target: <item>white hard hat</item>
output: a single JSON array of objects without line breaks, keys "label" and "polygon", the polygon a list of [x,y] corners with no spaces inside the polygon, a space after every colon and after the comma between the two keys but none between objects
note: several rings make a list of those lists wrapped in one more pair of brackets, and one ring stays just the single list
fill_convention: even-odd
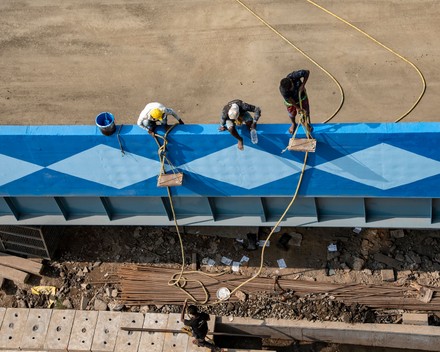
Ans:
[{"label": "white hard hat", "polygon": [[238,118],[239,114],[239,106],[235,103],[233,103],[230,108],[228,112],[228,117],[232,120],[234,120]]}]

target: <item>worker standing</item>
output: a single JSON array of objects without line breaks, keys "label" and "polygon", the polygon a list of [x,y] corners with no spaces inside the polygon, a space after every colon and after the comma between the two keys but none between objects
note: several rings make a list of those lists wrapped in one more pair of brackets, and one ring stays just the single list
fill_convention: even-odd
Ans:
[{"label": "worker standing", "polygon": [[167,118],[168,115],[172,115],[180,124],[184,124],[183,120],[181,119],[173,109],[166,107],[160,103],[156,102],[151,103],[147,104],[140,114],[137,123],[138,126],[148,131],[149,134],[153,136],[157,125],[165,126],[165,129],[168,129]]},{"label": "worker standing", "polygon": [[292,123],[291,127],[289,129],[289,133],[293,134],[297,127],[297,124],[295,119],[298,112],[304,115],[306,121],[306,126],[310,127],[309,134],[312,130],[310,123],[310,111],[309,102],[306,90],[305,85],[309,77],[310,71],[308,70],[303,69],[291,72],[284,78],[280,81],[279,90],[284,99],[284,104],[286,105],[289,117]]},{"label": "worker standing", "polygon": [[181,315],[181,321],[183,321],[184,325],[191,328],[192,335],[196,338],[192,342],[199,347],[205,347],[210,348],[212,352],[221,352],[222,349],[207,341],[205,339],[208,332],[208,327],[207,323],[210,319],[209,315],[203,312],[199,312],[197,307],[193,305],[188,306],[187,312],[190,318],[191,319],[184,319],[185,315],[185,311],[187,306],[187,299],[185,301]]},{"label": "worker standing", "polygon": [[[223,108],[221,115],[221,123],[218,131],[224,131],[227,129],[238,141],[238,149],[242,150],[244,149],[243,142],[243,138],[237,133],[236,125],[241,125],[244,123],[249,129],[252,132],[250,133],[255,135],[257,122],[261,115],[261,109],[258,107],[247,103],[239,99],[235,99],[227,103]],[[250,113],[251,112],[255,115],[252,117]]]}]

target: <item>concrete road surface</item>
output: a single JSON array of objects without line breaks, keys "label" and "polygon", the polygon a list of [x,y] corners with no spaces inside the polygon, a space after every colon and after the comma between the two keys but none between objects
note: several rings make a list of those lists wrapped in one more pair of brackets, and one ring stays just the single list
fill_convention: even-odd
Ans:
[{"label": "concrete road surface", "polygon": [[[217,123],[222,106],[231,99],[239,98],[263,108],[260,123],[289,123],[278,89],[279,80],[294,69],[306,68],[312,71],[307,86],[311,104],[312,122],[324,122],[339,106],[342,97],[338,86],[323,69],[335,77],[345,92],[345,103],[332,122],[393,122],[408,111],[423,91],[423,81],[413,65],[421,71],[426,80],[426,92],[419,104],[403,121],[438,121],[440,106],[440,4],[438,0],[317,0],[319,5],[355,26],[380,42],[375,42],[352,27],[307,0],[242,0],[255,14],[251,14],[238,0],[64,0],[28,0],[16,1],[0,0],[0,124],[94,124],[95,116],[102,111],[112,111],[117,123],[134,124],[146,103],[156,100],[175,109],[188,123]],[[380,45],[393,49],[396,55]]]}]

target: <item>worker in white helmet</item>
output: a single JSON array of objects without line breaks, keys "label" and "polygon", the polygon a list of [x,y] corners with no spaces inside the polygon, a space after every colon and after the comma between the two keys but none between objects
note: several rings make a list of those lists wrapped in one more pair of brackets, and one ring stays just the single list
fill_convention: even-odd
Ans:
[{"label": "worker in white helmet", "polygon": [[173,109],[166,107],[160,103],[156,102],[151,103],[147,104],[140,114],[137,123],[138,126],[148,131],[149,134],[153,136],[157,125],[165,126],[165,129],[168,129],[167,118],[168,114],[174,116],[179,123],[180,124],[184,124],[183,120],[181,119]]},{"label": "worker in white helmet", "polygon": [[[247,103],[239,99],[235,99],[226,104],[223,108],[221,116],[221,123],[218,131],[224,131],[227,129],[238,141],[238,149],[243,150],[244,148],[243,143],[243,139],[238,133],[235,126],[245,124],[251,131],[256,129],[257,122],[260,117],[261,113],[261,109],[258,107]],[[250,113],[251,112],[255,115],[252,117]]]}]

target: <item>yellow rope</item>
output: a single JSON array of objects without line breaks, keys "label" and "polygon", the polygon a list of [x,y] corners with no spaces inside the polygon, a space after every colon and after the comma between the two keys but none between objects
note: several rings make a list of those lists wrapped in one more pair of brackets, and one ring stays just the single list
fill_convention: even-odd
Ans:
[{"label": "yellow rope", "polygon": [[374,42],[380,46],[387,50],[413,67],[417,72],[422,82],[422,88],[421,92],[419,96],[415,102],[410,108],[410,109],[397,119],[393,122],[399,122],[405,117],[415,108],[422,98],[426,90],[426,81],[421,71],[417,67],[417,66],[407,59],[373,37],[359,28],[337,15],[311,0],[305,0],[315,6],[346,24],[361,33]]},{"label": "yellow rope", "polygon": [[289,204],[280,218],[277,222],[272,228],[272,229],[264,243],[262,249],[259,268],[255,275],[245,281],[231,291],[231,295],[238,290],[243,286],[253,280],[259,276],[263,268],[264,264],[264,255],[266,246],[275,230],[279,225],[286,215],[295,201],[299,191],[305,169],[307,164],[308,152],[305,153],[302,170],[301,171],[295,192]]},{"label": "yellow rope", "polygon": [[[189,298],[195,302],[198,302],[196,298],[185,289],[186,284],[189,282],[194,282],[198,284],[204,292],[205,298],[200,304],[206,304],[209,299],[209,294],[204,284],[199,280],[188,280],[184,275],[195,273],[211,277],[219,276],[224,274],[224,272],[214,274],[210,274],[199,271],[184,271],[185,264],[185,254],[182,237],[178,225],[174,207],[170,187],[167,185],[167,192],[173,219],[176,230],[179,240],[182,260],[182,264],[180,272],[173,274],[171,278],[168,282],[168,286],[175,286],[185,293]],[[158,151],[161,167],[160,173],[164,174],[164,165],[165,159],[172,168],[172,165],[166,155],[166,147],[168,142],[167,138],[168,134],[177,124],[173,124],[166,132],[163,136],[156,134],[153,135],[158,146]],[[163,140],[163,144],[161,146],[158,139],[159,138]]]},{"label": "yellow rope", "polygon": [[332,115],[326,119],[323,123],[330,121],[339,112],[343,105],[345,97],[344,92],[342,87],[335,77],[322,66],[293,43],[256,13],[240,0],[235,0],[255,17],[271,30],[283,40],[288,44],[294,48],[305,57],[330,77],[337,86],[340,92],[341,98],[339,105]]}]

